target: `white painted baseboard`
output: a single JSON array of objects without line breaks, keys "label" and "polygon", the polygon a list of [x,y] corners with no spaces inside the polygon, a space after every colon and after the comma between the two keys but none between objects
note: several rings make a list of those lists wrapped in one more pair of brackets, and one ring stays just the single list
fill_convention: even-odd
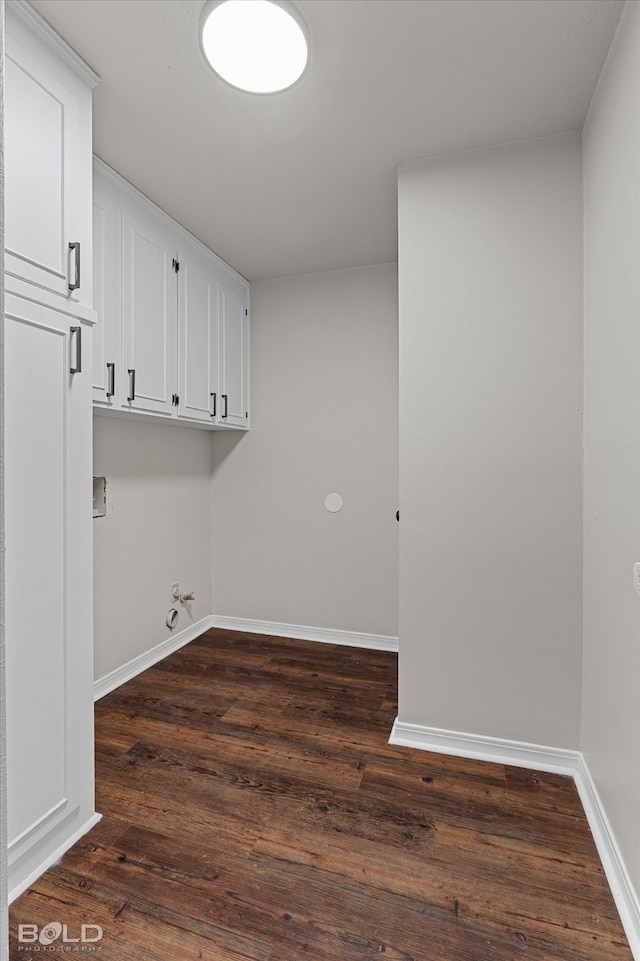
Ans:
[{"label": "white painted baseboard", "polygon": [[210,628],[216,628],[317,641],[361,648],[394,652],[398,652],[398,637],[367,634],[257,620],[215,615],[208,615],[184,630],[168,638],[153,648],[98,679],[94,683],[94,701],[99,699],[193,640]]},{"label": "white painted baseboard", "polygon": [[169,637],[151,649],[98,679],[94,683],[94,701],[99,699],[148,668],[152,666],[190,642],[212,626],[209,615],[176,634]]},{"label": "white painted baseboard", "polygon": [[583,756],[581,752],[446,730],[402,722],[396,718],[388,743],[406,747],[563,774],[573,777],[615,902],[635,961],[640,961],[640,902],[630,879],[600,798]]},{"label": "white painted baseboard", "polygon": [[578,769],[580,756],[578,751],[553,748],[529,743],[463,733],[401,722],[396,717],[390,738],[390,743],[429,751],[546,771],[574,776]]},{"label": "white painted baseboard", "polygon": [[394,636],[379,635],[275,622],[216,615],[211,615],[209,627],[301,639],[361,648],[392,652],[398,652],[398,638]]},{"label": "white painted baseboard", "polygon": [[580,755],[580,762],[575,778],[577,788],[607,877],[634,959],[640,961],[640,899],[632,884],[603,805],[583,755]]},{"label": "white painted baseboard", "polygon": [[91,817],[58,848],[35,869],[10,890],[8,896],[8,903],[10,904],[23,893],[48,869],[60,861],[63,855],[85,834],[102,819],[102,814],[94,813]]}]

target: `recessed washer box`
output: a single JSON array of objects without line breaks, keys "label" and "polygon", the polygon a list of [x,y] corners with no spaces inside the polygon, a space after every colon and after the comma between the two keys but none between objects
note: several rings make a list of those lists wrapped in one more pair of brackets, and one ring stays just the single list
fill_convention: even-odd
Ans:
[{"label": "recessed washer box", "polygon": [[93,518],[106,516],[106,477],[93,477]]}]

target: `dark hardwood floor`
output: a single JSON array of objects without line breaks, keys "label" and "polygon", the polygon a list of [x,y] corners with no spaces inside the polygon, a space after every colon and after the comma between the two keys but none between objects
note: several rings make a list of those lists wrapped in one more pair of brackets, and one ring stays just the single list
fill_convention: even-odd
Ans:
[{"label": "dark hardwood floor", "polygon": [[[391,961],[631,961],[631,956],[572,779],[390,746],[387,741],[396,712],[396,657],[391,654],[232,632],[212,631],[96,703],[97,809],[104,819],[12,906],[10,958],[17,961],[38,949],[73,956],[93,953],[107,961],[267,961],[358,961],[383,957]],[[18,941],[18,924],[44,926],[55,922],[66,927],[48,947]]]}]

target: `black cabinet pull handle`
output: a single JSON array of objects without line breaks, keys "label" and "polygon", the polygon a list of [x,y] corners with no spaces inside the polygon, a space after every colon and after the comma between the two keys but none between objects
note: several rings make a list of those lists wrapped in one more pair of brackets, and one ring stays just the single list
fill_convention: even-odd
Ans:
[{"label": "black cabinet pull handle", "polygon": [[73,282],[69,282],[68,286],[70,291],[77,290],[80,286],[80,242],[69,242],[69,250],[75,252],[74,266],[75,268],[75,276]]},{"label": "black cabinet pull handle", "polygon": [[135,369],[128,369],[128,373],[130,378],[130,395],[126,399],[130,402],[135,400],[135,377],[136,373]]},{"label": "black cabinet pull handle", "polygon": [[399,509],[396,513],[396,519],[399,523],[400,518],[400,514]]},{"label": "black cabinet pull handle", "polygon": [[223,418],[227,418],[228,414],[228,395],[226,394],[222,394],[221,396],[224,402],[224,413],[222,413],[221,417]]},{"label": "black cabinet pull handle", "polygon": [[213,392],[213,393],[209,394],[213,401],[212,406],[212,410],[210,413],[210,417],[215,417],[217,408],[217,393]]},{"label": "black cabinet pull handle", "polygon": [[70,373],[74,374],[82,372],[82,330],[80,326],[70,326],[70,333],[75,336],[75,366],[70,366]]},{"label": "black cabinet pull handle", "polygon": [[107,363],[106,365],[108,372],[108,385],[106,393],[107,398],[113,397],[115,393],[115,363]]}]

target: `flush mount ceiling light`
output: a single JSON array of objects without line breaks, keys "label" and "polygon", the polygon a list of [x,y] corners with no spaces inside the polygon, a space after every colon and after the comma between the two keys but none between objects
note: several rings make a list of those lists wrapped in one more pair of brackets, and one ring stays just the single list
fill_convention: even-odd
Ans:
[{"label": "flush mount ceiling light", "polygon": [[200,23],[200,46],[207,62],[218,76],[232,86],[251,93],[268,94],[286,90],[298,81],[306,70],[309,57],[309,49],[305,24],[295,6],[287,0],[207,0],[202,11]]}]

